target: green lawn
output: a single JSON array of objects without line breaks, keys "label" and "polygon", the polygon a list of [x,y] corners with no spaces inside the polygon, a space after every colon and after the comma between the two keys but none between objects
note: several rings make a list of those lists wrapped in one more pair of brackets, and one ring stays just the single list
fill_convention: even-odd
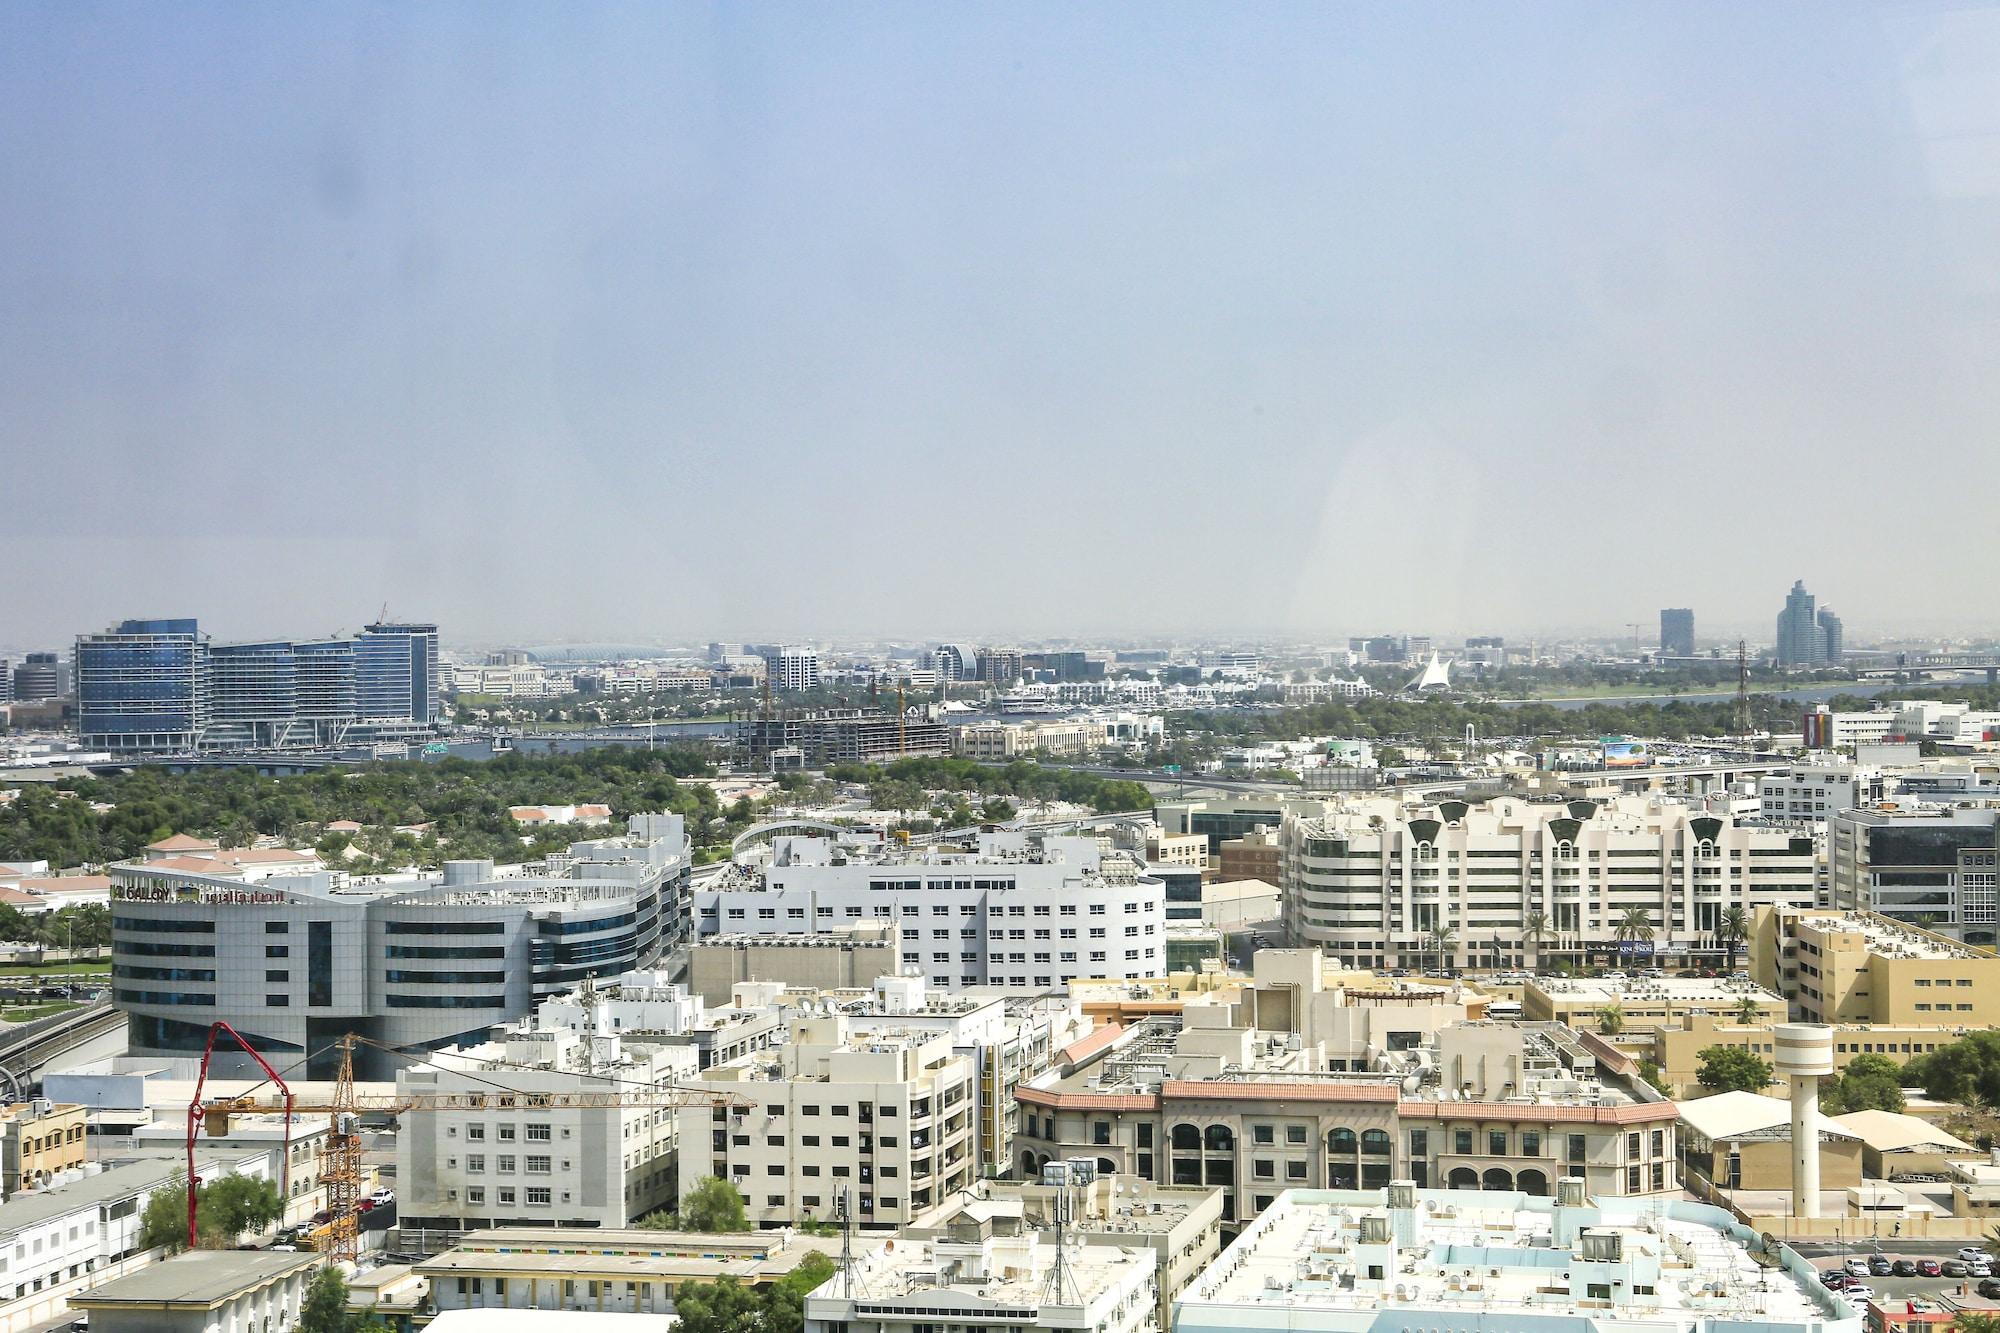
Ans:
[{"label": "green lawn", "polygon": [[81,1007],[81,1003],[70,1001],[53,1001],[30,1006],[0,1008],[0,1019],[9,1022],[26,1022],[71,1011]]},{"label": "green lawn", "polygon": [[109,959],[46,963],[0,963],[0,976],[80,974],[91,974],[102,975],[108,973],[110,965]]}]

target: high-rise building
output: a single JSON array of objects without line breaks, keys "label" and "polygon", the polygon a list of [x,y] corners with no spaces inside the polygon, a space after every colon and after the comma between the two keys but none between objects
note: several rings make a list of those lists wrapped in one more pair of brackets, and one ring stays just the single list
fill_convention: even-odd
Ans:
[{"label": "high-rise building", "polygon": [[766,668],[772,687],[779,690],[802,691],[817,688],[822,681],[819,654],[809,647],[775,647],[765,654]]},{"label": "high-rise building", "polygon": [[972,645],[961,643],[945,643],[937,646],[925,655],[924,664],[935,670],[941,680],[956,681],[972,679],[977,674],[978,652]]},{"label": "high-rise building", "polygon": [[[13,700],[26,701],[59,698],[70,693],[72,686],[71,668],[54,652],[30,652],[12,671],[11,692]],[[6,698],[6,690],[0,687],[0,698]]]},{"label": "high-rise building", "polygon": [[426,726],[438,718],[439,678],[438,627],[434,624],[373,624],[366,626],[355,648],[356,705],[360,718],[409,720]]},{"label": "high-rise building", "polygon": [[1818,612],[1817,619],[1824,662],[1830,665],[1838,665],[1842,662],[1844,650],[1844,630],[1841,620],[1830,607],[1822,607]]},{"label": "high-rise building", "polygon": [[296,641],[280,639],[212,645],[190,620],[128,621],[102,634],[79,636],[76,649],[79,731],[86,745],[122,753],[169,753],[191,750],[329,745],[349,739],[357,725],[373,739],[427,730],[439,720],[440,671],[436,625],[371,624],[356,638]]},{"label": "high-rise building", "polygon": [[78,636],[74,658],[78,689],[78,729],[86,747],[123,752],[176,752],[194,750],[207,724],[209,655],[195,619],[127,620],[101,634]]},{"label": "high-rise building", "polygon": [[1694,612],[1687,608],[1672,608],[1660,610],[1659,651],[1661,656],[1668,658],[1684,658],[1694,656]]},{"label": "high-rise building", "polygon": [[1844,651],[1842,623],[1830,608],[1818,609],[1814,598],[1799,580],[1795,582],[1778,617],[1775,656],[1779,666],[1838,664]]}]

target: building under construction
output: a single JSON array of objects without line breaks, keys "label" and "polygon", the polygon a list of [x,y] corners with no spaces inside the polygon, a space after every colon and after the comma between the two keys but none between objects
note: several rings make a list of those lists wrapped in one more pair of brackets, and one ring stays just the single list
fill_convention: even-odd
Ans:
[{"label": "building under construction", "polygon": [[737,768],[766,770],[821,769],[843,763],[881,763],[908,756],[944,756],[950,749],[947,727],[927,718],[856,709],[812,712],[769,712],[735,718],[732,760]]}]

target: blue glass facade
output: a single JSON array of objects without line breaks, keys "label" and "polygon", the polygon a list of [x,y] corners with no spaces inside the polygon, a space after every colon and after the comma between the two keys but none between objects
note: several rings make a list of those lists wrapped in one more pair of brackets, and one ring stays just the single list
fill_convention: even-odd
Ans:
[{"label": "blue glass facade", "polygon": [[375,624],[367,626],[355,646],[357,707],[360,717],[406,719],[427,724],[437,718],[440,671],[437,647],[438,627],[427,624]]},{"label": "blue glass facade", "polygon": [[341,742],[351,726],[428,728],[437,722],[440,669],[436,625],[370,625],[356,639],[278,640],[212,645],[201,636],[196,620],[128,620],[105,633],[78,637],[75,653],[79,730],[86,745],[122,753],[185,753],[200,749],[314,746]]},{"label": "blue glass facade", "polygon": [[175,752],[193,749],[207,721],[207,653],[195,620],[127,620],[104,634],[80,637],[74,659],[78,693],[79,731],[86,746],[124,752]]}]

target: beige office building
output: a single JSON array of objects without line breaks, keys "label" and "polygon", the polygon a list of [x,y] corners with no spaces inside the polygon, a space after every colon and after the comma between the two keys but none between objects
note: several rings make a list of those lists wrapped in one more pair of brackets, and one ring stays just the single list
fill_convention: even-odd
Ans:
[{"label": "beige office building", "polygon": [[1758,912],[1753,923],[1749,968],[1758,982],[1784,994],[1801,1020],[1837,1024],[1989,1027],[2000,1023],[2000,955],[1920,927],[1864,910],[1823,908],[1771,909]]}]

